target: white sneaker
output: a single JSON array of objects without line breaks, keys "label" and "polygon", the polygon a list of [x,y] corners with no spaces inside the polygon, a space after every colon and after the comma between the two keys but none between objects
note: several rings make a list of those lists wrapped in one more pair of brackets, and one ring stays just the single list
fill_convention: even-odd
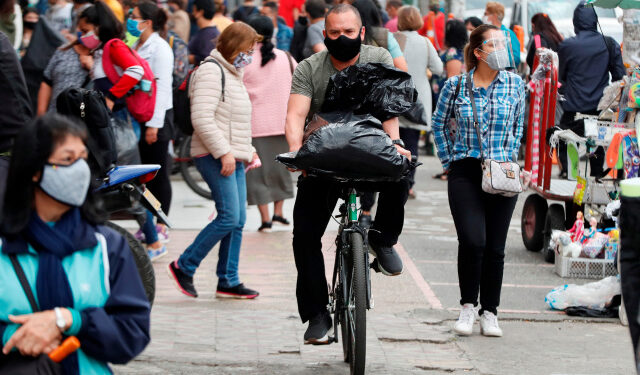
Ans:
[{"label": "white sneaker", "polygon": [[497,316],[492,313],[488,311],[484,311],[483,315],[479,319],[481,330],[482,335],[490,337],[503,337],[503,332],[499,326]]},{"label": "white sneaker", "polygon": [[454,332],[462,336],[468,336],[472,334],[473,330],[473,326],[477,317],[477,313],[473,304],[465,304],[463,306],[458,319],[453,328]]}]

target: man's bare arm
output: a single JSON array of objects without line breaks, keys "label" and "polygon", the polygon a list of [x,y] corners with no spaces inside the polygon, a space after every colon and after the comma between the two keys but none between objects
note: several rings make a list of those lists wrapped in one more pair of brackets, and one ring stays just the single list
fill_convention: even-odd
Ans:
[{"label": "man's bare arm", "polygon": [[[393,140],[400,139],[399,130],[399,122],[397,116],[386,121],[382,123],[384,132]],[[399,145],[395,145],[395,146],[400,154],[405,156],[409,159],[411,159],[411,153]]]},{"label": "man's bare arm", "polygon": [[285,135],[291,151],[297,151],[302,145],[304,132],[305,120],[309,112],[311,103],[311,98],[298,94],[291,94],[288,103],[285,131]]}]

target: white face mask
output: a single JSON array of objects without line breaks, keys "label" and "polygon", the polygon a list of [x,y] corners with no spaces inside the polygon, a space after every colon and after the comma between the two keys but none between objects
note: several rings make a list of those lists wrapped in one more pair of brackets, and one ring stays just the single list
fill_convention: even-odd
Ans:
[{"label": "white face mask", "polygon": [[[510,66],[510,59],[506,47],[507,40],[502,32],[495,31],[491,33],[491,37],[483,42],[482,46],[479,50],[487,55],[486,59],[480,59],[488,64],[489,67],[494,70],[503,70]],[[491,47],[492,51],[490,52],[485,49],[487,47]]]},{"label": "white face mask", "polygon": [[489,19],[489,17],[490,16],[487,15],[483,16],[482,20],[483,24],[492,24]]},{"label": "white face mask", "polygon": [[84,202],[86,198],[91,180],[91,174],[90,167],[84,159],[80,158],[72,164],[67,166],[48,164],[44,166],[41,179],[39,183],[40,188],[48,195],[54,199],[60,202],[73,207],[80,207]]}]

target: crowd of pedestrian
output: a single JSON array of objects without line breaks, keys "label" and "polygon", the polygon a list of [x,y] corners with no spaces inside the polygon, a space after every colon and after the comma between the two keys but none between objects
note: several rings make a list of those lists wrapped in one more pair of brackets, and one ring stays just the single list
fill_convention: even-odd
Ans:
[{"label": "crowd of pedestrian", "polygon": [[[184,295],[198,297],[193,278],[205,256],[218,244],[216,297],[252,299],[260,295],[240,282],[239,261],[248,206],[256,206],[261,218],[260,233],[293,221],[293,252],[298,273],[297,295],[300,318],[309,324],[303,340],[311,344],[328,344],[331,327],[321,240],[339,195],[336,185],[303,172],[298,180],[293,218],[284,217],[284,201],[295,197],[291,175],[274,156],[301,148],[306,122],[321,109],[330,76],[354,64],[380,63],[408,73],[416,87],[419,118],[404,115],[381,124],[399,153],[407,157],[418,156],[420,138],[431,133],[444,171],[434,177],[448,181],[449,202],[458,237],[458,272],[462,308],[454,329],[459,335],[471,335],[473,323],[479,317],[483,335],[502,336],[497,317],[501,290],[506,237],[517,198],[487,193],[481,189],[481,160],[516,161],[524,126],[526,67],[533,71],[535,50],[541,46],[559,52],[560,77],[565,95],[563,124],[570,124],[576,112],[592,113],[610,76],[617,81],[624,73],[618,43],[596,33],[596,13],[580,4],[573,15],[577,37],[563,39],[546,13],[531,17],[532,38],[528,47],[503,22],[506,8],[498,2],[487,2],[483,20],[473,17],[461,20],[445,14],[438,1],[430,1],[428,14],[399,0],[387,0],[383,10],[377,0],[317,0],[243,1],[231,13],[226,0],[76,0],[0,1],[0,123],[0,190],[2,243],[0,285],[13,285],[0,295],[0,330],[5,354],[15,347],[24,355],[48,354],[67,335],[82,339],[82,349],[62,363],[67,373],[108,373],[107,362],[124,363],[138,354],[149,341],[149,306],[124,239],[103,226],[89,188],[90,174],[86,161],[87,128],[56,113],[57,96],[72,87],[100,91],[113,118],[133,130],[141,163],[161,165],[158,173],[146,186],[169,214],[173,194],[170,179],[173,144],[190,136],[190,154],[197,170],[210,189],[217,215],[168,266],[169,276]],[[368,238],[379,271],[391,277],[403,272],[403,263],[394,248],[403,229],[405,202],[416,197],[414,173],[401,181],[378,185],[380,194],[375,221],[370,215],[376,200],[372,190],[362,196],[361,224],[371,228]],[[148,209],[136,237],[144,243],[152,261],[166,255],[170,232]],[[10,267],[24,266],[30,283],[39,300],[38,310],[28,304]],[[180,89],[188,95],[193,134],[186,134],[174,107]],[[61,322],[35,339],[31,328],[52,317]],[[84,271],[95,291],[75,284]],[[107,264],[104,277],[90,272]],[[526,51],[526,62],[521,63],[521,51]],[[12,180],[4,195],[6,177]]]}]

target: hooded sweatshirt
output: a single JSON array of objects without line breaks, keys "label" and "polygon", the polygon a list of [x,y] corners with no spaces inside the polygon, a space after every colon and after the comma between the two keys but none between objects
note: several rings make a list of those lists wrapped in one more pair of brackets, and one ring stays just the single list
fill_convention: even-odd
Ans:
[{"label": "hooded sweatshirt", "polygon": [[566,99],[562,104],[564,111],[581,112],[595,110],[603,94],[604,89],[609,83],[609,72],[613,81],[620,80],[626,73],[621,56],[620,46],[613,38],[604,36],[597,31],[597,16],[594,9],[583,5],[585,1],[581,1],[574,11],[573,22],[576,36],[565,40],[560,44],[558,52],[560,66],[559,73],[559,79],[563,86],[561,90]]}]

